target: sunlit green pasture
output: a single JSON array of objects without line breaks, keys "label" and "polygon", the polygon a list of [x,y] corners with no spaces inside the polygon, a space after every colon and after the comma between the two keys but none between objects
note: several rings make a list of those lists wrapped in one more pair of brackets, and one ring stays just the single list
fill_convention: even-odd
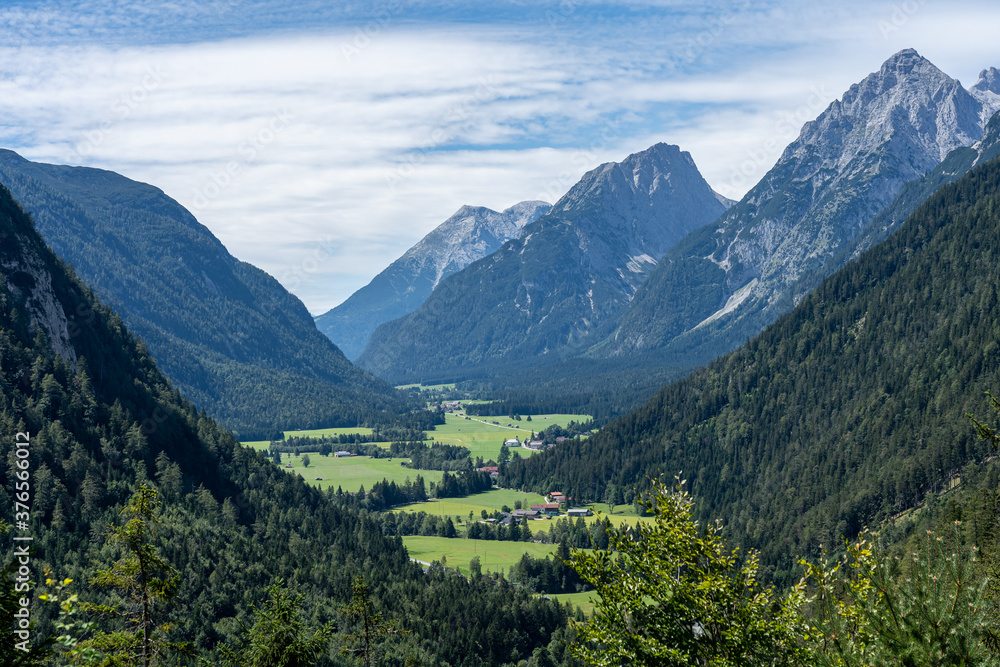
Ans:
[{"label": "sunlit green pasture", "polygon": [[298,430],[284,431],[284,438],[299,437],[311,437],[315,438],[327,436],[336,436],[356,433],[366,435],[370,435],[374,432],[371,428],[363,427],[338,427],[336,428],[331,428],[304,430]]},{"label": "sunlit green pasture", "polygon": [[[475,517],[481,517],[482,509],[491,514],[494,510],[499,510],[505,505],[513,509],[517,500],[522,500],[522,505],[526,508],[532,504],[540,504],[544,502],[542,496],[536,494],[521,492],[505,489],[494,489],[486,492],[458,498],[431,499],[426,502],[411,504],[397,507],[393,511],[401,512],[405,511],[422,512],[442,516],[458,516],[467,518],[470,510]],[[438,481],[441,477],[440,476],[433,481]]]},{"label": "sunlit green pasture", "polygon": [[[565,427],[570,421],[585,421],[591,418],[587,416],[563,414],[532,415],[532,421],[528,422],[523,415],[521,421],[512,420],[507,416],[470,416],[467,420],[464,415],[446,414],[446,424],[437,426],[434,431],[427,432],[428,436],[439,442],[461,445],[470,449],[470,456],[474,458],[480,456],[485,460],[495,460],[499,454],[501,446],[507,439],[516,438],[520,441],[554,424]],[[513,449],[523,458],[530,456],[535,452],[522,448]]]},{"label": "sunlit green pasture", "polygon": [[[293,437],[310,437],[315,438],[327,436],[337,436],[345,434],[355,434],[372,435],[372,428],[362,427],[339,427],[332,428],[305,430],[298,430],[284,431],[283,435],[285,439]],[[264,439],[264,441],[243,441],[242,444],[248,446],[261,450],[266,450],[271,442]]]},{"label": "sunlit green pasture", "polygon": [[546,597],[558,601],[563,604],[569,602],[575,606],[580,607],[588,618],[592,617],[595,605],[598,599],[598,594],[594,591],[587,591],[589,592],[560,594],[547,594]]},{"label": "sunlit green pasture", "polygon": [[455,384],[453,383],[438,384],[432,385],[425,385],[418,383],[414,383],[412,384],[401,385],[394,387],[399,390],[407,390],[413,388],[417,388],[421,391],[434,391],[455,390]]},{"label": "sunlit green pasture", "polygon": [[635,510],[634,506],[630,504],[614,506],[614,513],[610,513],[610,505],[603,503],[592,503],[582,506],[590,509],[594,513],[588,517],[584,517],[587,523],[591,523],[600,519],[609,519],[612,524],[617,527],[625,524],[634,525],[639,522],[653,522],[654,516],[637,516]]},{"label": "sunlit green pasture", "polygon": [[474,556],[479,556],[483,571],[499,572],[502,567],[506,573],[526,553],[535,558],[543,559],[554,553],[558,545],[529,542],[521,542],[486,540],[473,540],[462,538],[448,538],[432,536],[403,536],[403,540],[411,558],[428,563],[446,557],[448,567],[459,567],[465,573],[469,573],[469,563]]},{"label": "sunlit green pasture", "polygon": [[[419,475],[423,476],[428,489],[431,482],[439,482],[443,473],[439,471],[415,470],[399,465],[407,459],[377,459],[366,456],[338,457],[309,454],[310,466],[304,466],[302,456],[283,454],[281,467],[294,474],[301,474],[308,483],[323,489],[340,486],[345,492],[356,492],[363,486],[368,490],[376,483],[386,479],[403,485],[408,477],[412,481]],[[292,467],[286,468],[289,463]]]}]

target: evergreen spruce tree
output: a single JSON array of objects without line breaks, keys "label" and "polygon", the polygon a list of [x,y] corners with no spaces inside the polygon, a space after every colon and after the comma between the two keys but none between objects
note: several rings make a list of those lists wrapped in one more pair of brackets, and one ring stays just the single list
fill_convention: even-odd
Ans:
[{"label": "evergreen spruce tree", "polygon": [[254,616],[253,626],[242,628],[242,641],[238,646],[224,646],[221,652],[225,667],[311,667],[327,652],[334,629],[332,622],[311,633],[302,620],[300,612],[303,596],[295,593],[284,587],[283,582],[278,580],[268,588],[268,598],[259,609],[254,606],[251,610]]},{"label": "evergreen spruce tree", "polygon": [[124,554],[107,569],[98,570],[90,581],[97,586],[116,589],[124,599],[124,608],[88,604],[88,608],[102,615],[121,619],[126,622],[125,629],[99,632],[87,643],[107,657],[100,665],[104,667],[148,667],[165,663],[168,655],[190,653],[190,647],[184,643],[170,641],[167,637],[171,629],[171,625],[156,625],[160,606],[175,595],[179,584],[179,576],[172,566],[158,553],[152,542],[155,536],[159,503],[155,489],[141,485],[120,514],[126,520],[121,526],[112,526],[108,534],[109,543],[118,547]]}]

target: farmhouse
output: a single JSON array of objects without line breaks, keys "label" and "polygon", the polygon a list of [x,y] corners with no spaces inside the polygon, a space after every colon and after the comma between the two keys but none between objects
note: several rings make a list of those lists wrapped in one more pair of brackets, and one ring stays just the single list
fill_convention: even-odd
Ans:
[{"label": "farmhouse", "polygon": [[496,479],[499,475],[499,466],[485,466],[480,468],[475,468],[476,471],[485,472],[489,474],[492,479]]},{"label": "farmhouse", "polygon": [[520,447],[520,441],[516,438],[509,438],[503,444],[509,447]]},{"label": "farmhouse", "polygon": [[559,513],[559,503],[545,503],[547,504],[535,505],[530,506],[531,511],[535,511],[546,516],[557,516]]},{"label": "farmhouse", "polygon": [[540,517],[540,512],[533,510],[516,509],[511,514],[514,518],[519,519],[536,519]]},{"label": "farmhouse", "polygon": [[567,510],[568,516],[572,518],[575,517],[580,517],[591,516],[592,514],[591,510],[586,508],[573,508]]},{"label": "farmhouse", "polygon": [[340,451],[335,452],[334,456],[338,458],[343,457],[352,457],[352,452],[342,450]]}]

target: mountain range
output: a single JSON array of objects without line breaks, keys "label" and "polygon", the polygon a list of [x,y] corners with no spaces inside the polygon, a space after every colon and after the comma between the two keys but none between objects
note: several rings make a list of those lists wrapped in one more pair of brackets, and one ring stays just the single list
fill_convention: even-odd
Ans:
[{"label": "mountain range", "polygon": [[932,171],[953,149],[970,146],[982,137],[985,121],[998,108],[984,103],[912,49],[900,51],[805,126],[797,138],[756,186],[719,220],[689,236],[667,256],[623,314],[617,328],[588,353],[597,356],[615,356],[656,349],[667,355],[684,354],[696,366],[743,342],[797,303],[805,294],[796,289],[809,274],[825,275],[840,267],[829,264],[839,249],[852,241],[878,213],[889,205],[905,184]]},{"label": "mountain range", "polygon": [[480,206],[463,206],[453,215],[432,231],[343,303],[316,318],[316,326],[335,343],[349,359],[354,360],[361,355],[378,325],[405,315],[417,309],[445,277],[494,252],[505,242],[520,235],[523,228],[549,210],[552,205],[539,201],[525,201],[499,212]]},{"label": "mountain range", "polygon": [[[356,425],[384,412],[403,412],[407,404],[390,386],[353,366],[317,328],[304,305],[264,271],[233,257],[220,241],[184,208],[160,190],[109,171],[29,162],[12,151],[0,151],[0,179],[31,215],[47,243],[92,287],[101,300],[119,313],[131,331],[140,336],[171,380],[184,395],[243,436],[267,437],[277,429]],[[86,326],[90,313],[72,313],[80,326]]]},{"label": "mountain range", "polygon": [[[533,235],[530,225],[521,239],[444,281],[418,311],[377,331],[359,364],[395,381],[439,378],[502,377],[501,384],[539,375],[530,368],[578,355],[581,363],[554,365],[545,372],[556,378],[607,359],[619,369],[660,367],[670,369],[664,377],[698,366],[737,346],[793,307],[811,289],[877,238],[868,226],[893,203],[905,185],[929,175],[953,150],[969,147],[981,139],[986,122],[998,108],[998,71],[989,68],[969,90],[910,48],[896,54],[806,125],[768,173],[736,204],[717,217],[698,224],[688,215],[688,232],[645,261],[628,256],[639,271],[622,270],[617,290],[594,301],[609,306],[586,313],[591,277],[566,266],[591,261],[582,255],[568,262],[558,251],[525,258],[518,245]],[[601,169],[592,172],[568,194],[576,210],[593,212],[593,227],[614,228],[621,218],[601,211],[600,191],[586,185]],[[514,281],[510,256],[516,255],[525,272],[558,274],[558,282]],[[584,302],[584,308],[557,309],[533,307],[566,294]],[[534,225],[541,227],[560,214],[560,203]],[[920,202],[910,189],[909,213]],[[551,334],[541,339],[532,332],[543,328]],[[574,246],[553,236],[552,245]],[[530,283],[533,308],[527,308]]]},{"label": "mountain range", "polygon": [[688,233],[719,216],[730,202],[713,191],[697,169],[691,156],[676,146],[657,144],[618,163],[606,163],[587,173],[546,214],[524,228],[522,235],[503,244],[499,250],[441,281],[428,299],[414,313],[379,326],[357,364],[384,377],[395,379],[419,379],[422,374],[546,358],[555,360],[579,351],[592,332],[623,309],[663,254]]},{"label": "mountain range", "polygon": [[[610,489],[646,488],[651,477],[683,475],[698,498],[700,519],[722,518],[736,546],[760,549],[766,575],[788,585],[796,577],[796,557],[816,557],[867,527],[883,526],[892,535],[893,518],[966,481],[996,489],[996,475],[985,481],[980,473],[992,454],[966,415],[986,415],[991,407],[984,393],[1000,386],[1000,263],[1000,159],[993,159],[935,192],[893,234],[832,275],[795,307],[746,344],[657,393],[641,408],[612,422],[590,438],[512,463],[500,483],[506,487],[541,490],[560,486],[566,494],[593,500],[606,498]],[[953,519],[962,519],[962,507],[955,507]]]},{"label": "mountain range", "polygon": [[[797,558],[826,559],[826,549],[877,525],[884,541],[905,537],[920,506],[968,524],[962,539],[992,541],[999,495],[1000,464],[966,416],[984,414],[1000,380],[1000,72],[989,68],[968,91],[910,49],[897,54],[806,126],[760,183],[735,205],[716,194],[680,148],[663,143],[591,171],[553,206],[528,201],[500,213],[464,207],[422,248],[356,301],[358,317],[386,311],[411,291],[434,287],[415,311],[378,326],[360,362],[392,379],[418,379],[432,373],[549,373],[556,369],[602,369],[586,378],[602,394],[675,363],[700,363],[721,349],[735,348],[653,394],[644,405],[582,437],[501,466],[500,486],[548,494],[557,487],[572,501],[642,500],[653,479],[687,479],[700,523],[722,519],[729,545],[760,549],[759,581],[792,584],[801,574]],[[263,272],[234,258],[193,216],[157,189],[106,171],[37,164],[0,151],[0,212],[0,431],[29,434],[34,558],[57,568],[56,577],[86,582],[119,555],[105,541],[136,487],[152,485],[164,505],[147,547],[178,570],[176,597],[155,612],[206,661],[218,664],[221,645],[235,646],[272,582],[286,588],[295,608],[294,631],[333,622],[332,664],[366,628],[347,604],[361,579],[378,617],[399,624],[380,647],[385,664],[504,665],[572,664],[565,647],[574,639],[566,608],[503,578],[449,571],[441,561],[425,570],[410,560],[394,521],[384,524],[364,493],[322,492],[245,446],[182,392],[248,429],[313,418],[352,424],[412,407],[385,383],[354,367],[317,328],[301,303]],[[0,520],[13,519],[14,466],[0,467]],[[84,593],[89,604],[117,605],[117,595],[95,585]],[[51,627],[58,606],[35,605],[36,629]],[[956,503],[955,489],[986,489],[974,503]]]}]

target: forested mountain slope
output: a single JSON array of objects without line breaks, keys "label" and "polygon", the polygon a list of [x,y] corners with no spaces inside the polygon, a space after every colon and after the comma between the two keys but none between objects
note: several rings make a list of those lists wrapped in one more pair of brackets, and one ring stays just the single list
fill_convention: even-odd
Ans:
[{"label": "forested mountain slope", "polygon": [[461,373],[478,368],[515,364],[525,367],[578,352],[592,331],[623,309],[662,255],[688,232],[718,217],[730,202],[714,193],[697,169],[691,156],[674,145],[657,144],[618,163],[607,163],[587,173],[546,215],[525,227],[521,236],[504,244],[498,251],[443,280],[421,307],[408,316],[381,325],[374,334],[358,365],[391,380],[418,380],[425,374],[452,370]]},{"label": "forested mountain slope", "polygon": [[499,212],[480,206],[463,206],[454,215],[437,227],[343,303],[316,318],[316,326],[336,344],[349,359],[357,359],[365,349],[372,334],[378,325],[405,315],[417,309],[427,298],[442,279],[493,253],[505,242],[520,235],[523,228],[549,210],[550,204],[539,201],[525,201]]},{"label": "forested mountain slope", "polygon": [[[412,633],[398,636],[382,655],[385,664],[496,665],[528,657],[566,623],[566,609],[491,579],[472,581],[438,572],[425,573],[409,559],[400,539],[383,537],[377,521],[333,505],[322,493],[236,442],[231,435],[181,397],[111,309],[102,304],[47,247],[5,188],[0,187],[0,429],[10,443],[17,432],[30,432],[31,532],[34,538],[33,577],[49,565],[57,579],[72,577],[83,601],[105,604],[114,602],[113,593],[91,583],[96,569],[108,567],[118,554],[105,544],[109,526],[119,520],[122,506],[141,482],[156,486],[165,505],[154,546],[179,573],[180,590],[160,621],[176,623],[175,638],[190,640],[209,664],[219,664],[217,647],[239,630],[235,619],[249,620],[250,606],[264,599],[266,586],[278,579],[304,595],[301,612],[314,626],[335,620],[338,634],[323,665],[335,665],[338,648],[356,625],[337,608],[350,600],[352,582],[362,574],[370,584],[376,607]],[[15,458],[0,468],[0,518],[12,523]],[[52,631],[53,605],[35,606],[36,639]],[[100,616],[101,628],[111,631],[116,621]]]},{"label": "forested mountain slope", "polygon": [[403,411],[403,402],[389,386],[355,367],[317,329],[305,306],[268,274],[231,256],[222,244],[185,209],[158,189],[103,170],[32,163],[9,151],[0,151],[0,179],[33,217],[47,243],[123,318],[127,326],[146,342],[152,355],[182,393],[226,425],[246,436],[283,428],[355,424],[383,411]]},{"label": "forested mountain slope", "polygon": [[641,408],[617,420],[584,442],[565,445],[510,465],[502,484],[538,490],[557,488],[580,499],[603,498],[609,484],[628,489],[659,472],[672,476],[682,470],[701,502],[702,517],[722,518],[740,546],[761,548],[764,562],[779,581],[787,581],[796,555],[816,555],[820,544],[833,545],[865,526],[916,505],[930,493],[942,490],[969,464],[986,454],[964,414],[988,410],[983,392],[1000,388],[1000,162],[993,160],[933,194],[893,235],[826,280],[793,310],[742,347],[683,380],[666,387]]}]

